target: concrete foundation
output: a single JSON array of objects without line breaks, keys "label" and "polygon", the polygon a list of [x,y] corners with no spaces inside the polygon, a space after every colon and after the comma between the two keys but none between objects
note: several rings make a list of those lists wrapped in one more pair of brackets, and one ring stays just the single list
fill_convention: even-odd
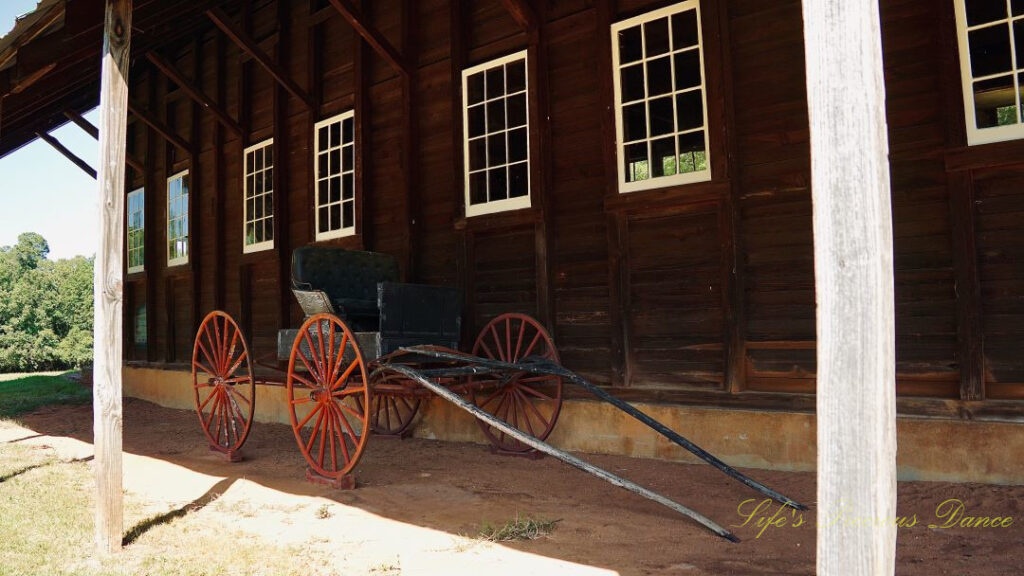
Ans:
[{"label": "concrete foundation", "polygon": [[[1006,484],[1024,484],[1024,460],[1015,455],[1024,454],[1024,424],[899,417],[897,422],[899,479]],[[816,459],[816,429],[815,414],[698,408],[678,405],[638,404],[635,406],[733,466],[788,471],[814,471]],[[549,443],[566,450],[698,463],[694,456],[608,404],[594,401],[566,401]],[[128,367],[124,371],[124,396],[143,399],[169,408],[194,409],[189,372]],[[421,407],[414,436],[451,441],[483,443],[487,442],[472,416],[436,397]],[[289,424],[284,387],[266,385],[257,387],[256,421]]]}]

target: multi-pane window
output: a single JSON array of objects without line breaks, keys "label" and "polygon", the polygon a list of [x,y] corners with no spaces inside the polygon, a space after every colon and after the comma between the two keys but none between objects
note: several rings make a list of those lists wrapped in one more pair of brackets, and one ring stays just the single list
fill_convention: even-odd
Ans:
[{"label": "multi-pane window", "polygon": [[144,198],[144,189],[140,188],[129,193],[127,197],[127,257],[128,273],[144,271],[145,255],[144,251],[145,245],[144,225],[145,221]]},{"label": "multi-pane window", "polygon": [[245,149],[244,211],[243,252],[248,253],[273,248],[274,243],[273,172],[274,167],[273,148],[273,139]]},{"label": "multi-pane window", "polygon": [[167,181],[167,247],[168,267],[187,263],[189,256],[189,172],[185,170],[170,177]]},{"label": "multi-pane window", "polygon": [[530,188],[527,53],[523,51],[463,71],[464,148],[466,215],[471,216],[530,206]]},{"label": "multi-pane window", "polygon": [[316,187],[316,240],[322,240],[351,235],[356,232],[355,221],[355,156],[354,113],[350,111],[337,116],[317,123],[315,127],[315,144],[316,156],[314,164]]},{"label": "multi-pane window", "polygon": [[967,136],[969,144],[980,144],[1024,137],[1024,121],[1021,103],[1024,86],[1024,0],[955,0]]},{"label": "multi-pane window", "polygon": [[619,192],[626,192],[707,180],[711,177],[708,153],[707,119],[699,8],[698,0],[689,0],[612,25],[613,62],[619,182]]}]

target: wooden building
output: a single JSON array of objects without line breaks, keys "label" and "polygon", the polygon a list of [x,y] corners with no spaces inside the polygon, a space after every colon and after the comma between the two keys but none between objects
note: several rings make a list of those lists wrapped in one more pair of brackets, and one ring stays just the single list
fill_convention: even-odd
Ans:
[{"label": "wooden building", "polygon": [[[196,328],[207,311],[222,308],[238,318],[256,351],[274,351],[278,329],[297,326],[303,316],[289,289],[290,253],[296,247],[316,243],[392,253],[409,281],[460,286],[465,291],[466,338],[497,313],[516,310],[534,315],[551,329],[564,364],[627,399],[706,428],[692,437],[744,465],[805,469],[813,466],[815,387],[815,311],[808,114],[800,1],[496,0],[275,0],[180,1],[136,0],[129,104],[125,300],[126,388],[144,396],[175,405],[173,385],[185,378]],[[1024,7],[957,0],[880,1],[888,114],[896,288],[897,389],[905,476],[1024,482],[1023,464],[1004,461],[1024,443],[1024,120],[1018,95],[1024,78]],[[0,44],[0,157],[96,105],[102,0],[46,0]],[[666,447],[646,444],[612,422],[618,440],[595,436],[600,410],[580,401],[566,411],[561,442],[575,448],[678,457]],[[463,439],[462,432],[435,422],[438,436]],[[951,449],[964,453],[969,463],[942,462]],[[723,431],[762,437],[747,445]]]}]

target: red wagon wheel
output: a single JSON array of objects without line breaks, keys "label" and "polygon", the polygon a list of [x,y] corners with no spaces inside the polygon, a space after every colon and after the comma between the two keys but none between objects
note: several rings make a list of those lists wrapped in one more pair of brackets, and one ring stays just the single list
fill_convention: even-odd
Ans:
[{"label": "red wagon wheel", "polygon": [[403,376],[388,372],[383,372],[372,379],[373,399],[370,413],[370,428],[374,433],[389,436],[401,436],[409,430],[419,410],[421,399],[404,392],[400,388],[404,388],[403,383],[406,379]]},{"label": "red wagon wheel", "polygon": [[[473,379],[470,388],[472,399],[477,406],[535,438],[545,440],[553,430],[562,405],[562,381],[560,377],[548,375],[534,375],[522,372],[501,375],[492,380]],[[472,355],[508,362],[515,362],[528,356],[539,357],[559,362],[558,354],[553,341],[543,326],[529,316],[516,313],[505,313],[493,319],[483,328],[472,349]],[[478,419],[479,425],[494,447],[503,451],[525,453],[533,449]]]},{"label": "red wagon wheel", "polygon": [[212,311],[205,317],[195,337],[192,364],[192,379],[196,411],[202,428],[213,449],[232,455],[240,449],[249,434],[254,413],[255,395],[255,385],[249,353],[245,337],[235,321],[223,311]]},{"label": "red wagon wheel", "polygon": [[300,329],[291,349],[286,384],[292,428],[300,450],[313,471],[320,476],[334,480],[340,479],[353,469],[365,447],[368,436],[369,416],[366,406],[371,406],[371,394],[363,357],[352,333],[339,318],[329,314],[318,314],[307,319]]}]

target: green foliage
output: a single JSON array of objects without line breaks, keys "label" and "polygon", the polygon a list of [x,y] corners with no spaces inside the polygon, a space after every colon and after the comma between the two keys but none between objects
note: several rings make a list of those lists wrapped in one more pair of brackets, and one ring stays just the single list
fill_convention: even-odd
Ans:
[{"label": "green foliage", "polygon": [[47,259],[49,247],[45,239],[37,233],[20,234],[16,246],[0,247],[0,373],[75,368],[91,362],[93,321],[93,259],[80,256],[55,262]]}]

